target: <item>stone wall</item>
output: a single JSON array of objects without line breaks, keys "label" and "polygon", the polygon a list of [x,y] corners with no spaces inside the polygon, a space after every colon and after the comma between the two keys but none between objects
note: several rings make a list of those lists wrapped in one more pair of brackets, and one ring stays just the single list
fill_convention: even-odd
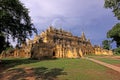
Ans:
[{"label": "stone wall", "polygon": [[30,58],[31,55],[29,51],[28,53],[26,49],[15,49],[11,51],[4,51],[0,54],[0,58]]},{"label": "stone wall", "polygon": [[53,53],[53,48],[54,48],[52,44],[48,43],[49,44],[41,42],[40,42],[35,44],[34,44],[31,50],[31,58],[35,59],[39,59],[40,60],[46,58],[52,58],[54,54]]},{"label": "stone wall", "polygon": [[83,32],[80,37],[76,36],[73,36],[73,34],[69,32],[65,31],[61,29],[57,29],[52,27],[50,27],[45,31],[43,31],[40,35],[36,35],[33,40],[30,40],[26,43],[21,45],[23,46],[19,49],[16,49],[8,54],[7,54],[3,52],[1,55],[1,57],[25,57],[29,58],[29,57],[38,59],[42,59],[46,57],[50,57],[63,58],[79,58],[84,56],[85,55],[91,54],[100,55],[111,55],[113,54],[112,51],[103,49],[100,47],[96,46],[92,46],[92,45],[89,39],[88,40]]},{"label": "stone wall", "polygon": [[[89,39],[87,40],[83,32],[81,36],[82,37],[73,36],[72,33],[65,31],[61,29],[57,29],[52,27],[50,27],[45,31],[41,33],[42,34],[36,36],[33,41],[32,46],[33,44],[35,48],[39,47],[39,48],[37,52],[33,52],[32,53],[31,55],[35,55],[32,57],[36,58],[34,57],[36,57],[35,54],[36,56],[37,54],[37,58],[43,56],[39,54],[46,54],[44,53],[50,54],[54,57],[61,58],[79,58],[83,56],[84,55],[90,54],[94,53],[94,49],[91,44]],[[39,46],[42,44],[52,46],[50,44],[54,45],[54,46],[51,50],[50,52],[49,48],[46,47],[45,49],[44,46]],[[34,44],[36,43],[39,45]],[[31,49],[34,50],[34,48]],[[38,52],[39,50],[39,53],[36,53]],[[30,42],[29,44],[31,44]],[[44,51],[43,49],[44,47]],[[42,40],[42,43],[41,42]]]},{"label": "stone wall", "polygon": [[102,48],[98,46],[96,46],[94,47],[95,51],[95,55],[113,55],[113,54],[112,50],[107,50]]}]

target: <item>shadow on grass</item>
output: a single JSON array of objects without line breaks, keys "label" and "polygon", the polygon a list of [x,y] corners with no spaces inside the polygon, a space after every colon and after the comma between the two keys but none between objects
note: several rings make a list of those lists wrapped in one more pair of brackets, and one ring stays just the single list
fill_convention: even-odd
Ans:
[{"label": "shadow on grass", "polygon": [[24,64],[27,64],[39,62],[45,60],[55,60],[57,58],[54,59],[50,58],[52,59],[47,59],[39,60],[31,59],[25,58],[27,59],[23,58],[13,58],[11,59],[3,59],[1,63],[0,64],[0,72],[13,67]]},{"label": "shadow on grass", "polygon": [[56,80],[57,76],[62,75],[67,75],[66,71],[65,73],[64,70],[65,69],[57,68],[49,69],[45,67],[41,67],[39,68],[30,68],[32,69],[28,68],[29,69],[25,68],[27,69],[23,68],[13,69],[9,70],[2,74],[1,75],[1,79],[4,80],[2,79],[9,80]]},{"label": "shadow on grass", "polygon": [[38,62],[39,60],[26,59],[18,58],[13,59],[15,58],[11,59],[6,59],[2,60],[2,63],[1,64],[3,67],[10,68],[14,67],[18,65],[27,64]]}]

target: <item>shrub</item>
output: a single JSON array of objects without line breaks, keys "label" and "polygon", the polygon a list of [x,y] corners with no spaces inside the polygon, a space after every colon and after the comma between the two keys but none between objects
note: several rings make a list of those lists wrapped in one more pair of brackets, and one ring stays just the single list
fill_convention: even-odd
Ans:
[{"label": "shrub", "polygon": [[116,54],[120,54],[120,47],[119,47],[114,50],[114,51]]}]

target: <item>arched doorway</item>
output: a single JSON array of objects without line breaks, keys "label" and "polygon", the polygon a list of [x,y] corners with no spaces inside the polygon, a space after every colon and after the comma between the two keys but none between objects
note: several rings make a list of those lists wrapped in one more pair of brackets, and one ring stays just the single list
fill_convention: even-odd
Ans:
[{"label": "arched doorway", "polygon": [[53,56],[56,56],[55,51],[53,51]]}]

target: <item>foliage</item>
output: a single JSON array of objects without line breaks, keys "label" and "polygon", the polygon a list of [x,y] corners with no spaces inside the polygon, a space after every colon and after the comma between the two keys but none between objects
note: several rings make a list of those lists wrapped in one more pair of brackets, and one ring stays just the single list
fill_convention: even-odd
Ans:
[{"label": "foliage", "polygon": [[114,51],[116,54],[120,54],[120,47],[119,47],[114,50]]},{"label": "foliage", "polygon": [[25,6],[18,0],[0,0],[0,35],[1,33],[5,35],[5,38],[9,39],[10,34],[11,35],[14,41],[15,37],[16,38],[18,42],[19,43],[20,43],[24,42],[27,37],[32,35],[34,30],[35,33],[36,31],[36,30],[31,22],[31,19],[28,14],[29,13],[27,8],[25,8]]},{"label": "foliage", "polygon": [[105,5],[104,3],[105,8],[109,8],[112,9],[115,15],[118,19],[119,21],[120,19],[120,0],[105,0]]},{"label": "foliage", "polygon": [[3,50],[5,49],[5,44],[6,44],[4,36],[0,36],[0,54],[2,51]]},{"label": "foliage", "polygon": [[103,40],[105,41],[102,41],[103,48],[109,50],[110,50],[111,46],[110,45],[111,41],[107,40]]},{"label": "foliage", "polygon": [[[120,0],[105,0],[105,5],[104,3],[105,8],[109,8],[113,10],[114,15],[116,16],[119,21],[120,19]],[[108,31],[107,36],[108,38],[112,38],[113,40],[114,42],[115,40],[118,48],[120,45],[120,23],[117,23],[112,29]]]},{"label": "foliage", "polygon": [[27,8],[25,8],[25,6],[18,0],[0,0],[0,42],[1,40],[0,45],[0,54],[1,52],[1,51],[7,48],[8,45],[9,47],[10,42],[9,44],[8,40],[11,36],[13,40],[17,39],[18,43],[19,44],[23,43],[26,39],[27,38],[33,34],[33,32],[37,33],[36,29],[31,22],[31,19],[28,14],[29,13]]},{"label": "foliage", "polygon": [[12,47],[8,41],[6,43],[4,35],[0,35],[0,53],[4,50],[5,50],[11,47],[12,49]]},{"label": "foliage", "polygon": [[115,40],[118,48],[120,45],[120,23],[117,23],[112,29],[107,32],[107,36],[108,38],[112,38],[113,40],[114,42]]},{"label": "foliage", "polygon": [[[108,38],[112,38],[114,42],[115,40],[116,43],[118,48],[114,49],[114,51],[116,54],[120,53],[120,23],[117,23],[112,29],[107,32],[107,36]],[[115,15],[118,19],[119,21],[120,19],[120,0],[105,0],[105,6],[106,8],[110,8],[114,10],[113,11]]]}]

